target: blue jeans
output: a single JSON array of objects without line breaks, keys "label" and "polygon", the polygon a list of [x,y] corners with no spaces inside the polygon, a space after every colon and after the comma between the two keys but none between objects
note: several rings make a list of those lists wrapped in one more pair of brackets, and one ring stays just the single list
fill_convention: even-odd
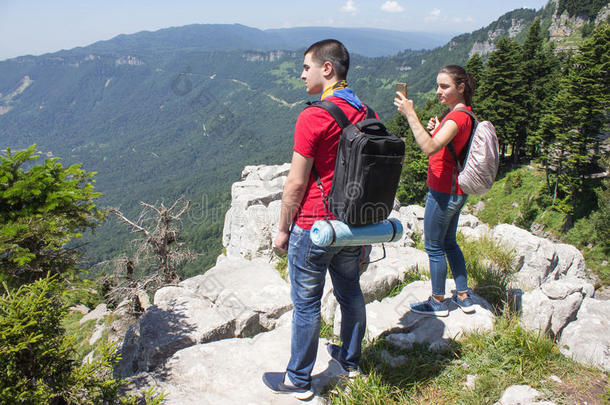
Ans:
[{"label": "blue jeans", "polygon": [[456,241],[457,228],[460,212],[467,199],[467,195],[448,194],[429,189],[428,195],[425,207],[424,225],[425,249],[428,255],[433,295],[444,295],[447,272],[447,259],[451,268],[457,291],[462,292],[468,290],[467,281],[467,275],[464,257],[461,250]]},{"label": "blue jeans", "polygon": [[310,237],[310,231],[294,225],[290,235],[288,254],[288,261],[291,285],[291,296],[294,306],[292,325],[291,357],[287,367],[287,374],[294,385],[305,388],[310,388],[311,375],[317,355],[320,327],[320,314],[321,302],[325,281],[326,270],[329,270],[336,297],[341,309],[342,319],[340,335],[342,342],[342,356],[346,366],[357,367],[361,356],[361,343],[365,333],[366,323],[366,315],[364,299],[359,282],[359,261],[361,250],[360,246],[346,247],[319,247],[313,244]]}]

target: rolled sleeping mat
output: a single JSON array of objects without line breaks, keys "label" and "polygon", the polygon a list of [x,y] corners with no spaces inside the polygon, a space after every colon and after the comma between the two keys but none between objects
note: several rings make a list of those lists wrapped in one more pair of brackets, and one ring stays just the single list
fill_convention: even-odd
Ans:
[{"label": "rolled sleeping mat", "polygon": [[336,220],[319,220],[314,223],[310,231],[310,236],[313,243],[320,247],[335,246],[353,246],[377,243],[392,242],[400,240],[403,234],[403,227],[400,221],[395,218],[390,218],[376,224],[357,227],[351,227],[343,222]]}]

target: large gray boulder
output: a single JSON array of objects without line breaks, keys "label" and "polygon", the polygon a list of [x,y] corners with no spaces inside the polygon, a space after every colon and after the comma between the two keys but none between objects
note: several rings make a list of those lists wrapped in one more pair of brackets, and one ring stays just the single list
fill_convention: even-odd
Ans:
[{"label": "large gray boulder", "polygon": [[[466,314],[454,304],[448,301],[450,313],[448,317],[434,317],[413,313],[410,309],[410,303],[426,300],[431,292],[431,286],[429,281],[416,281],[405,286],[399,295],[371,303],[367,305],[367,338],[372,341],[384,335],[401,334],[398,338],[391,338],[413,343],[426,343],[432,348],[441,347],[451,339],[459,338],[466,331],[481,330],[492,330],[494,317],[489,304],[481,297],[473,293],[471,295],[476,309],[474,314]],[[449,278],[446,283],[447,298],[451,297],[451,291],[455,289],[455,282]],[[334,332],[338,335],[340,328],[340,311],[336,311]]]},{"label": "large gray boulder", "polygon": [[290,310],[292,306],[289,295],[289,287],[271,265],[262,260],[248,261],[236,258],[227,258],[204,274],[184,281],[177,286],[164,287],[155,294],[154,305],[145,312],[137,324],[132,326],[126,334],[122,348],[122,357],[119,367],[119,375],[128,376],[140,371],[149,371],[160,365],[178,350],[197,344],[235,337],[252,336],[263,331],[272,329],[281,315]]},{"label": "large gray boulder", "polygon": [[545,333],[549,333],[552,338],[558,336],[566,325],[574,320],[584,299],[593,295],[594,287],[580,279],[572,278],[549,281],[532,291],[524,293],[522,297],[522,305],[521,322],[527,329],[534,330],[538,330]]},{"label": "large gray boulder", "polygon": [[525,230],[512,225],[500,224],[495,227],[492,232],[494,239],[515,252],[515,265],[518,272],[516,278],[516,286],[526,291],[530,291],[548,281],[556,280],[567,277],[580,279],[584,282],[587,282],[586,278],[584,257],[575,247],[564,244],[557,244],[543,238],[538,237]]},{"label": "large gray boulder", "polygon": [[242,312],[253,311],[256,315],[256,320],[265,331],[273,328],[278,318],[292,308],[292,303],[290,299],[290,287],[281,277],[273,265],[264,259],[247,260],[233,257],[221,258],[216,265],[204,274],[183,281],[179,285],[192,291],[209,300],[217,306],[226,310],[237,316]]},{"label": "large gray boulder", "polygon": [[[149,373],[143,373],[131,379],[131,388],[138,388],[152,385],[169,394],[164,403],[168,405],[245,404],[298,404],[302,402],[290,396],[273,394],[262,382],[263,372],[284,372],[290,356],[291,312],[284,316],[274,331],[259,334],[252,338],[236,338],[192,346],[177,352],[161,367]],[[316,394],[320,394],[325,387],[337,380],[340,370],[327,353],[325,345],[326,341],[321,338],[318,348],[317,360],[312,374],[313,378],[312,387]],[[324,403],[319,398],[309,403]]]},{"label": "large gray boulder", "polygon": [[560,345],[560,349],[563,354],[570,357],[579,362],[596,366],[606,371],[610,371],[610,301],[604,301],[591,298],[585,298],[578,312],[577,319],[566,326],[561,336]]},{"label": "large gray boulder", "polygon": [[223,244],[229,257],[241,257],[249,259],[257,257],[270,257],[272,250],[271,242],[278,227],[282,189],[291,164],[286,164],[279,166],[246,166],[242,173],[242,181],[234,183],[231,190],[232,196],[231,206],[226,214],[223,232]]}]

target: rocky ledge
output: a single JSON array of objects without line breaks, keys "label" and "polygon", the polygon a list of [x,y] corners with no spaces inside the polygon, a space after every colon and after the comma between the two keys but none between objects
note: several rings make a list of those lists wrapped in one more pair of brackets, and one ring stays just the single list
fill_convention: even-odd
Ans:
[{"label": "rocky ledge", "polygon": [[[249,166],[244,169],[241,180],[232,186],[232,204],[226,215],[223,238],[226,253],[219,257],[215,266],[204,274],[158,290],[153,304],[127,332],[122,345],[122,358],[118,372],[129,380],[134,389],[153,385],[168,393],[167,404],[287,404],[300,402],[290,397],[272,395],[260,382],[263,371],[283,371],[289,358],[291,309],[290,287],[275,268],[278,260],[272,253],[271,240],[277,228],[282,187],[290,165],[279,166]],[[492,229],[472,215],[462,215],[458,229],[468,238],[490,238],[514,251],[517,273],[512,292],[520,301],[522,324],[529,329],[542,331],[560,339],[561,351],[576,360],[610,370],[609,302],[595,299],[593,286],[587,278],[584,258],[577,249],[569,245],[554,243],[511,225],[501,224]],[[423,230],[423,208],[418,206],[396,207],[392,214],[403,222],[405,232],[401,241],[386,245],[386,259],[370,264],[362,276],[362,286],[367,304],[367,340],[382,338],[402,347],[418,342],[428,344],[434,351],[469,330],[487,330],[493,327],[494,314],[488,303],[475,294],[476,314],[467,315],[453,307],[447,318],[432,318],[418,315],[409,311],[409,303],[427,298],[431,289],[428,281],[416,281],[405,286],[397,296],[387,298],[390,291],[413,271],[428,272],[427,254],[414,248],[413,238]],[[318,393],[338,379],[339,371],[331,362],[321,338],[314,375],[314,390]],[[328,278],[321,306],[323,317],[337,331],[340,326],[340,315]],[[381,257],[381,246],[373,246],[372,259]],[[454,287],[453,280],[447,280],[448,295]]]}]

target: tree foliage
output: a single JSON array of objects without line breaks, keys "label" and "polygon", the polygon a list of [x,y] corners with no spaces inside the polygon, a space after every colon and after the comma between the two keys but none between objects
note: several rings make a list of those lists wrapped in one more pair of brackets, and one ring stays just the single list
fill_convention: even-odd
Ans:
[{"label": "tree foliage", "polygon": [[93,181],[94,173],[88,173],[81,169],[79,165],[64,167],[57,158],[46,159],[44,163],[39,165],[31,165],[31,162],[39,158],[35,151],[35,144],[25,150],[14,152],[8,149],[5,157],[0,155],[0,276],[13,286],[43,277],[48,272],[55,274],[65,274],[75,270],[79,252],[76,248],[67,246],[68,242],[81,236],[84,230],[93,228],[100,222],[104,215],[92,202],[102,194],[94,192]]},{"label": "tree foliage", "polygon": [[577,198],[588,193],[586,178],[595,170],[596,160],[598,156],[599,138],[602,129],[607,126],[607,110],[610,100],[607,90],[610,85],[609,73],[610,65],[610,25],[604,24],[594,31],[591,37],[586,40],[575,55],[569,61],[559,82],[558,91],[552,100],[551,107],[542,117],[538,135],[544,144],[542,154],[552,175],[554,182],[553,191],[558,207],[570,217],[573,215]]},{"label": "tree foliage", "polygon": [[477,113],[479,114],[479,118],[491,121],[497,130],[502,156],[510,151],[513,159],[517,159],[524,141],[524,126],[527,119],[527,110],[523,102],[526,90],[520,58],[521,46],[515,41],[504,36],[497,42],[495,51],[490,54],[483,76],[482,84],[479,89]]},{"label": "tree foliage", "polygon": [[608,4],[608,0],[558,0],[557,14],[561,14],[566,10],[569,16],[585,16],[590,20],[595,18],[601,9]]}]

